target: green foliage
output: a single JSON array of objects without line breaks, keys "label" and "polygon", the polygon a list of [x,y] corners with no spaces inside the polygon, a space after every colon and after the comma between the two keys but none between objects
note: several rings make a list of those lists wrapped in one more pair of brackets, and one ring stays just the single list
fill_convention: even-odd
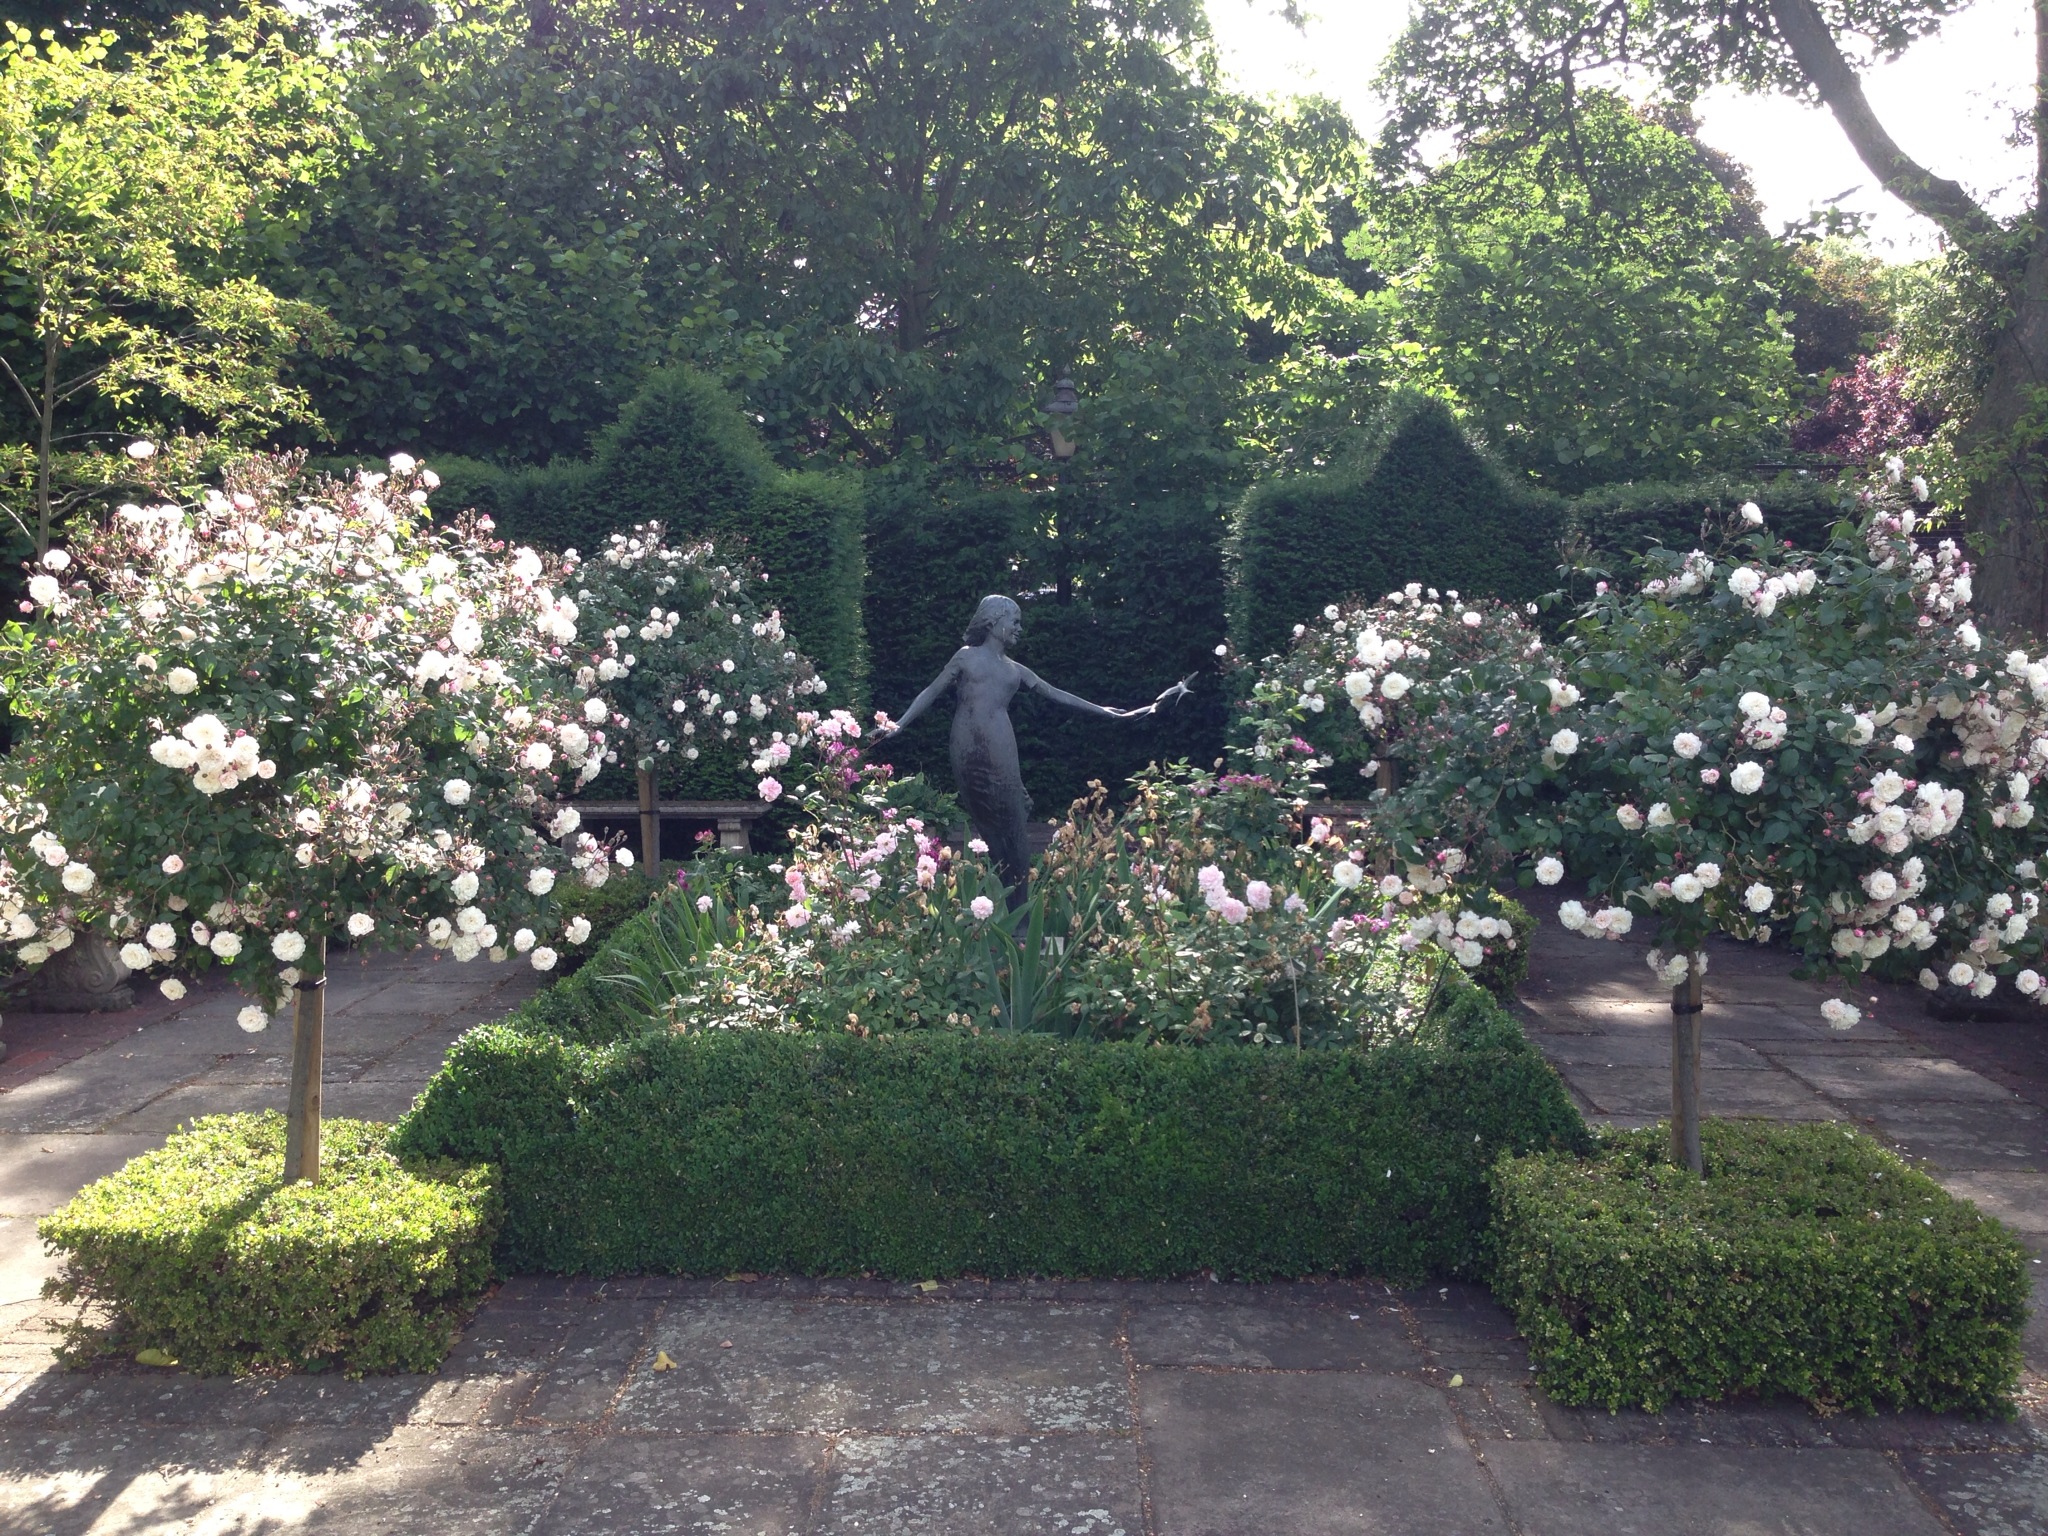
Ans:
[{"label": "green foliage", "polygon": [[23,426],[29,449],[1,460],[0,508],[43,549],[67,506],[105,490],[110,471],[63,462],[117,434],[193,425],[243,441],[286,422],[314,420],[308,398],[280,378],[292,352],[325,336],[326,320],[316,308],[281,297],[252,275],[286,194],[323,173],[334,142],[328,69],[254,18],[210,26],[194,15],[149,50],[111,67],[105,38],[39,43],[17,27],[0,46],[0,367],[9,385],[1,411]]},{"label": "green foliage", "polygon": [[[643,1032],[593,1050],[515,1017],[466,1034],[399,1132],[411,1154],[486,1159],[501,1168],[508,1212],[499,1257],[507,1268],[591,1273],[768,1271],[923,1278],[962,1274],[1163,1277],[1206,1270],[1241,1278],[1361,1271],[1406,1280],[1473,1269],[1486,1215],[1486,1168],[1503,1151],[1583,1148],[1586,1134],[1554,1074],[1491,1003],[1468,990],[1440,1039],[1368,1052],[1168,1049],[949,1032],[886,1036]],[[580,975],[527,1007],[562,1007]]]},{"label": "green foliage", "polygon": [[[577,77],[620,106],[647,147],[647,175],[673,205],[676,229],[715,244],[740,317],[783,336],[787,353],[749,392],[777,441],[854,456],[871,465],[1015,442],[1041,424],[1036,407],[1048,380],[1069,370],[1104,408],[1095,434],[1114,463],[1165,425],[1182,445],[1229,449],[1229,416],[1245,392],[1248,316],[1263,315],[1275,331],[1310,320],[1327,290],[1287,256],[1321,239],[1315,197],[1347,170],[1350,128],[1324,105],[1275,110],[1220,86],[1201,8],[1190,0],[825,0],[770,0],[745,7],[681,0],[649,27],[629,5],[601,3],[578,12]],[[1285,374],[1304,347],[1283,334],[1261,375]]]},{"label": "green foliage", "polygon": [[110,1313],[107,1329],[82,1320],[70,1326],[67,1352],[75,1361],[113,1350],[160,1349],[194,1372],[340,1368],[351,1373],[432,1370],[450,1348],[462,1316],[488,1280],[501,1209],[492,1169],[395,1156],[385,1126],[350,1120],[326,1121],[322,1182],[282,1183],[285,1118],[271,1113],[207,1116],[83,1191],[38,1225],[41,1237],[66,1260],[50,1289],[57,1299]]},{"label": "green foliage", "polygon": [[473,509],[493,518],[500,536],[555,551],[574,549],[586,557],[596,551],[614,520],[602,497],[601,479],[595,466],[586,460],[558,458],[545,465],[509,468],[481,460],[452,456],[435,456],[430,463],[444,482],[432,497],[437,511],[456,512]]},{"label": "green foliage", "polygon": [[650,369],[679,358],[744,371],[763,342],[735,325],[705,248],[665,190],[631,168],[645,166],[645,141],[615,76],[580,71],[571,57],[530,36],[525,8],[471,7],[414,37],[360,38],[341,46],[351,145],[337,176],[317,192],[275,257],[273,283],[331,313],[346,341],[339,354],[298,373],[342,447],[381,456],[396,448],[538,462],[585,451],[593,433],[614,418]]},{"label": "green foliage", "polygon": [[[1414,156],[1431,132],[1448,128],[1464,139],[1567,122],[1589,75],[1617,57],[1654,73],[1677,100],[1692,100],[1713,84],[1728,83],[1750,91],[1776,89],[1810,100],[1815,87],[1801,69],[1770,9],[1730,0],[1656,0],[1620,8],[1599,0],[1439,0],[1414,12],[1407,28],[1382,64],[1379,79],[1393,106],[1381,152],[1387,156]],[[1836,37],[1851,32],[1875,59],[1894,59],[1916,40],[1935,31],[1956,0],[1815,0],[1820,23]]]},{"label": "green foliage", "polygon": [[1715,1399],[1737,1394],[1798,1396],[1823,1411],[1895,1409],[2010,1413],[2021,1367],[2021,1336],[2029,1290],[2026,1252],[2012,1234],[1861,1133],[1831,1123],[1774,1125],[1707,1120],[1702,1127],[1706,1179],[1664,1161],[1664,1128],[1610,1133],[1591,1161],[1553,1153],[1503,1159],[1494,1172],[1496,1211],[1492,1285],[1530,1344],[1544,1390],[1562,1402],[1659,1409],[1673,1398]]},{"label": "green foliage", "polygon": [[1836,234],[1792,247],[1783,296],[1794,343],[1794,363],[1802,375],[1820,380],[1853,369],[1859,358],[1883,350],[1898,323],[1896,268],[1858,242]]},{"label": "green foliage", "polygon": [[1554,585],[1562,507],[1555,499],[1515,484],[1470,442],[1447,407],[1428,398],[1410,398],[1392,410],[1357,462],[1338,471],[1267,481],[1248,493],[1236,512],[1232,540],[1231,643],[1240,656],[1257,658],[1285,649],[1294,626],[1330,603],[1352,596],[1376,597],[1410,582],[1513,600],[1530,600]]},{"label": "green foliage", "polygon": [[670,4],[656,24],[618,0],[543,9],[494,0],[415,31],[409,0],[392,0],[392,32],[350,44],[345,74],[358,147],[278,264],[279,280],[329,307],[350,338],[344,358],[306,378],[345,443],[537,461],[581,451],[655,367],[690,361],[739,384],[780,450],[858,462],[1003,456],[1043,429],[1037,406],[1051,377],[1072,370],[1100,406],[1091,435],[1105,462],[1227,460],[1275,452],[1296,419],[1342,423],[1373,368],[1344,337],[1349,296],[1299,259],[1323,240],[1320,206],[1351,169],[1352,129],[1327,102],[1273,107],[1223,88],[1195,0],[919,0]]},{"label": "green foliage", "polygon": [[1566,541],[1575,565],[1598,567],[1611,574],[1656,543],[1684,551],[1715,541],[1735,520],[1744,502],[1756,502],[1773,537],[1804,550],[1816,551],[1826,548],[1836,523],[1857,511],[1848,487],[1790,473],[1764,483],[1730,476],[1711,476],[1680,482],[1649,482],[1601,486],[1574,498],[1566,515]]},{"label": "green foliage", "polygon": [[1418,176],[1402,175],[1368,189],[1348,249],[1386,274],[1388,284],[1366,301],[1383,313],[1396,377],[1447,396],[1503,459],[1559,491],[1624,478],[1666,478],[1746,465],[1779,441],[1796,382],[1791,343],[1773,304],[1791,269],[1788,255],[1735,207],[1698,145],[1614,96],[1589,91],[1576,102],[1569,128],[1475,138],[1458,158]]},{"label": "green foliage", "polygon": [[[596,557],[610,534],[644,523],[660,522],[674,543],[713,539],[768,575],[760,591],[780,610],[795,645],[818,662],[833,704],[860,700],[867,666],[861,624],[864,573],[861,490],[855,481],[834,474],[782,472],[763,450],[756,430],[714,378],[680,366],[656,372],[600,437],[591,460],[558,459],[539,468],[500,469],[474,460],[457,460],[445,471],[436,506],[453,511],[473,506],[492,515],[500,536]],[[752,797],[752,782],[725,771],[676,767],[668,790],[703,797]]]}]

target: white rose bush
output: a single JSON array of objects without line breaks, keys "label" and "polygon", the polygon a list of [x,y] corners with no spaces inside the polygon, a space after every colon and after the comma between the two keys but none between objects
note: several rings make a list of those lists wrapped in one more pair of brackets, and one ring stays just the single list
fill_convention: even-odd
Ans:
[{"label": "white rose bush", "polygon": [[[1399,708],[1310,717],[1293,676],[1263,678],[1247,725],[1267,747],[1283,731],[1355,733],[1322,748],[1331,757],[1398,762],[1399,780],[1376,794],[1370,830],[1381,851],[1420,865],[1459,849],[1486,880],[1584,881],[1590,900],[1565,902],[1560,920],[1586,938],[1618,938],[1651,921],[1657,942],[1649,957],[1693,1046],[1675,1053],[1683,1102],[1696,1090],[1697,1018],[1707,935],[1790,943],[1815,975],[1916,977],[1922,986],[2048,1000],[2039,917],[2044,836],[2031,799],[2048,757],[2048,658],[1990,652],[1969,616],[1970,569],[1953,542],[1916,539],[1912,511],[1880,485],[1820,554],[1789,551],[1743,513],[1716,552],[1652,549],[1633,582],[1607,581],[1552,646],[1511,611],[1485,611],[1462,652],[1447,607],[1398,593],[1384,604],[1346,610],[1301,641],[1284,668],[1327,673],[1347,636],[1362,663],[1408,620],[1425,659],[1408,654]],[[1674,1125],[1674,1153],[1698,1168],[1697,1113]],[[1839,996],[1822,1010],[1833,1027],[1853,1027],[1859,1010]]]},{"label": "white rose bush", "polygon": [[[1388,868],[1371,881],[1384,920],[1397,924],[1403,949],[1432,945],[1469,972],[1506,958],[1524,939],[1481,889],[1456,889],[1476,850],[1487,850],[1502,795],[1526,796],[1557,776],[1558,764],[1578,750],[1578,737],[1559,719],[1579,701],[1578,689],[1555,676],[1542,640],[1515,606],[1410,584],[1379,602],[1330,604],[1314,625],[1303,625],[1287,655],[1268,658],[1251,678],[1238,754],[1303,797],[1328,787],[1340,800],[1367,795],[1383,804],[1392,786],[1434,783],[1435,765],[1455,756],[1475,788],[1471,795],[1430,796],[1433,821],[1425,835],[1393,837],[1384,814],[1355,830],[1359,859]],[[1551,858],[1539,861],[1535,876],[1546,886],[1564,878],[1563,866]],[[1525,763],[1533,744],[1541,760]]]},{"label": "white rose bush", "polygon": [[[602,757],[605,762],[629,762],[640,777],[643,807],[651,809],[661,760],[670,758],[684,778],[717,785],[729,781],[769,803],[780,797],[794,757],[804,748],[860,735],[852,715],[805,708],[806,700],[828,689],[810,661],[790,641],[777,610],[762,611],[753,594],[765,578],[745,561],[706,542],[671,545],[661,524],[650,523],[611,536],[593,559],[567,562],[579,615],[579,638],[570,659],[583,727],[607,737]],[[658,843],[642,852],[651,869],[657,860]]]},{"label": "white rose bush", "polygon": [[[562,850],[542,835],[535,813],[599,763],[605,734],[584,726],[563,682],[563,655],[578,633],[558,562],[493,541],[487,519],[436,529],[425,508],[435,478],[402,455],[387,474],[361,474],[352,484],[303,482],[293,458],[249,458],[195,502],[126,506],[43,561],[30,595],[31,620],[9,626],[6,691],[22,737],[0,772],[0,919],[21,960],[33,966],[85,934],[111,938],[129,967],[158,976],[166,996],[183,995],[182,975],[222,966],[263,1005],[243,1010],[243,1026],[259,1029],[295,987],[304,1001],[321,976],[328,939],[365,947],[431,944],[461,961],[514,955],[544,970],[570,936],[550,894],[560,880],[603,883],[611,855],[587,833]],[[301,1172],[317,1169],[317,1125]]]}]

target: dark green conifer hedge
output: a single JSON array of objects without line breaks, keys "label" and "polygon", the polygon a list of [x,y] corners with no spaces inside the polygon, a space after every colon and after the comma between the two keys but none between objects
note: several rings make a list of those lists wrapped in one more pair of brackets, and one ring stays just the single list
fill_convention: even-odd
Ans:
[{"label": "dark green conifer hedge", "polygon": [[1231,640],[1239,654],[1256,659],[1285,649],[1295,625],[1311,618],[1326,604],[1351,596],[1379,597],[1409,582],[1524,602],[1558,586],[1559,542],[1565,523],[1564,502],[1519,482],[1474,445],[1445,404],[1425,397],[1399,403],[1349,461],[1327,472],[1268,480],[1250,490],[1239,504],[1231,533]]}]

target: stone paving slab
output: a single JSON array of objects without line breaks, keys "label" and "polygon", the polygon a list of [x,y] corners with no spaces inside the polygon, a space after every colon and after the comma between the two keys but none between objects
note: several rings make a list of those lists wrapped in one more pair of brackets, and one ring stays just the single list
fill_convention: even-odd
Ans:
[{"label": "stone paving slab", "polygon": [[[1752,1115],[1781,1120],[1839,1119],[1843,1112],[1782,1071],[1719,1068],[1703,1065],[1700,1088],[1702,1104],[1712,1106],[1710,1113],[1732,1116]],[[1670,1113],[1670,1071],[1667,1042],[1665,1063],[1660,1067],[1572,1066],[1567,1073],[1568,1081],[1600,1114],[1661,1117]]]},{"label": "stone paving slab", "polygon": [[1859,1051],[1851,1055],[1828,1049],[1826,1042],[1818,1042],[1813,1049],[1785,1046],[1769,1051],[1768,1062],[1784,1069],[1812,1091],[1840,1102],[1868,1100],[1883,1103],[1934,1101],[2025,1106],[2014,1093],[1951,1061],[1928,1057]]},{"label": "stone paving slab", "polygon": [[1370,1368],[1388,1371],[1413,1371],[1423,1364],[1422,1354],[1398,1306],[1376,1306],[1354,1311],[1320,1308],[1268,1309],[1185,1304],[1132,1307],[1127,1325],[1131,1357],[1138,1366],[1227,1367],[1296,1370],[1344,1370]]},{"label": "stone paving slab", "polygon": [[803,1529],[838,1536],[1042,1536],[1140,1536],[1145,1529],[1139,1449],[1134,1440],[1052,1435],[1007,1437],[919,1435],[892,1437],[849,1437],[838,1442],[818,1519]]},{"label": "stone paving slab", "polygon": [[[670,1532],[706,1536],[795,1536],[814,1529],[813,1514],[823,1501],[833,1447],[826,1438],[813,1436],[658,1436],[619,1434],[591,1443],[564,1480],[546,1515],[545,1529],[560,1536],[615,1536],[622,1532]],[[870,1479],[867,1489],[880,1504],[894,1491],[880,1479]],[[922,1527],[905,1523],[873,1529],[908,1532]],[[982,1459],[970,1450],[961,1459]]]},{"label": "stone paving slab", "polygon": [[70,1199],[82,1186],[119,1169],[132,1158],[161,1144],[161,1137],[134,1135],[47,1132],[43,1133],[0,1133],[0,1215],[31,1217],[49,1214]]},{"label": "stone paving slab", "polygon": [[2048,1170],[2048,1113],[2020,1102],[1910,1102],[1865,1104],[1864,1111],[1877,1130],[1907,1153],[1946,1170]]},{"label": "stone paving slab", "polygon": [[1517,1530],[1532,1536],[1850,1536],[1946,1536],[1944,1524],[1885,1457],[1874,1451],[1781,1450],[1516,1443],[1489,1446],[1486,1457]]},{"label": "stone paving slab", "polygon": [[[1361,1286],[1041,1286],[1038,1301],[992,1301],[976,1286],[947,1301],[910,1294],[793,1298],[768,1287],[680,1281],[664,1296],[632,1295],[643,1287],[531,1277],[488,1301],[443,1369],[430,1377],[224,1379],[113,1364],[78,1373],[40,1371],[0,1414],[0,1530],[404,1531],[1123,1532],[1130,1536],[1207,1532],[1853,1531],[1856,1536],[1979,1528],[1933,1516],[1944,1500],[2026,1526],[2039,1515],[2040,1429],[2031,1417],[2003,1424],[1921,1414],[1823,1420],[1792,1404],[1677,1405],[1661,1415],[1559,1408],[1529,1384],[1526,1350],[1481,1288],[1457,1284],[1404,1292]],[[659,1349],[679,1368],[653,1370]]]},{"label": "stone paving slab", "polygon": [[1158,1531],[1240,1536],[1383,1533],[1387,1536],[1463,1536],[1509,1529],[1490,1483],[1439,1390],[1402,1378],[1331,1372],[1284,1374],[1223,1371],[1146,1372],[1140,1382],[1146,1446],[1153,1468],[1153,1503]]},{"label": "stone paving slab", "polygon": [[[1102,1304],[1050,1305],[1026,1302],[873,1304],[857,1302],[795,1303],[749,1301],[672,1306],[650,1332],[646,1347],[670,1355],[673,1371],[634,1370],[617,1402],[617,1423],[635,1429],[745,1430],[756,1433],[861,1432],[1021,1434],[1122,1429],[1129,1424],[1127,1366],[1119,1345],[1120,1311]],[[559,1418],[544,1387],[532,1410],[540,1418]]]},{"label": "stone paving slab", "polygon": [[1952,1528],[1963,1536],[2038,1536],[2048,1528],[2048,1459],[2037,1453],[1996,1452],[1975,1454],[1907,1454],[1902,1464],[1942,1510]]}]

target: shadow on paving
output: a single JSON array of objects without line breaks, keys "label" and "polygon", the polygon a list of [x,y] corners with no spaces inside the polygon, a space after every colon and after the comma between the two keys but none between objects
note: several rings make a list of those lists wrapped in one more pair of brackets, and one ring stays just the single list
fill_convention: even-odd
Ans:
[{"label": "shadow on paving", "polygon": [[2048,1529],[2037,1426],[1914,1415],[1821,1419],[1792,1404],[1744,1404],[1616,1414],[1559,1408],[1531,1386],[1527,1355],[1508,1318],[1478,1286],[1409,1289],[1341,1282],[1265,1285],[1080,1283],[946,1284],[930,1294],[879,1282],[621,1280],[607,1283],[526,1277],[507,1282],[483,1305],[444,1369],[430,1376],[226,1380],[120,1366],[37,1374],[0,1412],[0,1529],[83,1536],[150,1531],[890,1533],[1175,1536],[1179,1533],[1551,1533],[1578,1536],[1649,1532],[2000,1536]]},{"label": "shadow on paving", "polygon": [[[1519,1536],[2039,1536],[2048,1530],[2048,1458],[2042,1455],[2048,1308],[2029,1324],[2027,1407],[2006,1424],[1911,1414],[1821,1419],[1795,1404],[1680,1405],[1658,1414],[1567,1409],[1533,1388],[1526,1350],[1505,1313],[1475,1285],[955,1283],[927,1292],[876,1282],[510,1279],[483,1304],[443,1369],[429,1376],[226,1380],[112,1364],[73,1374],[51,1368],[31,1259],[0,1252],[0,1530],[87,1536],[146,1533],[443,1532],[1150,1536],[1515,1533]],[[1863,993],[1864,1020],[1839,1034],[1819,1021],[1821,989],[1789,980],[1785,957],[1731,946],[1714,950],[1706,1056],[1709,1109],[1860,1122],[2014,1227],[2048,1259],[2048,1116],[2017,1044],[1986,1058],[1940,1047],[1936,1026],[1909,993]],[[20,1248],[33,1218],[191,1113],[261,1100],[283,1086],[282,1038],[241,1039],[223,997],[139,1028],[0,1089],[0,1241]],[[1668,1013],[1636,946],[1589,944],[1548,925],[1535,933],[1523,1020],[1588,1114],[1626,1125],[1661,1116],[1668,1091]],[[463,1026],[507,1007],[531,981],[395,958],[361,969],[330,1030],[337,1091],[401,1107]]]}]

